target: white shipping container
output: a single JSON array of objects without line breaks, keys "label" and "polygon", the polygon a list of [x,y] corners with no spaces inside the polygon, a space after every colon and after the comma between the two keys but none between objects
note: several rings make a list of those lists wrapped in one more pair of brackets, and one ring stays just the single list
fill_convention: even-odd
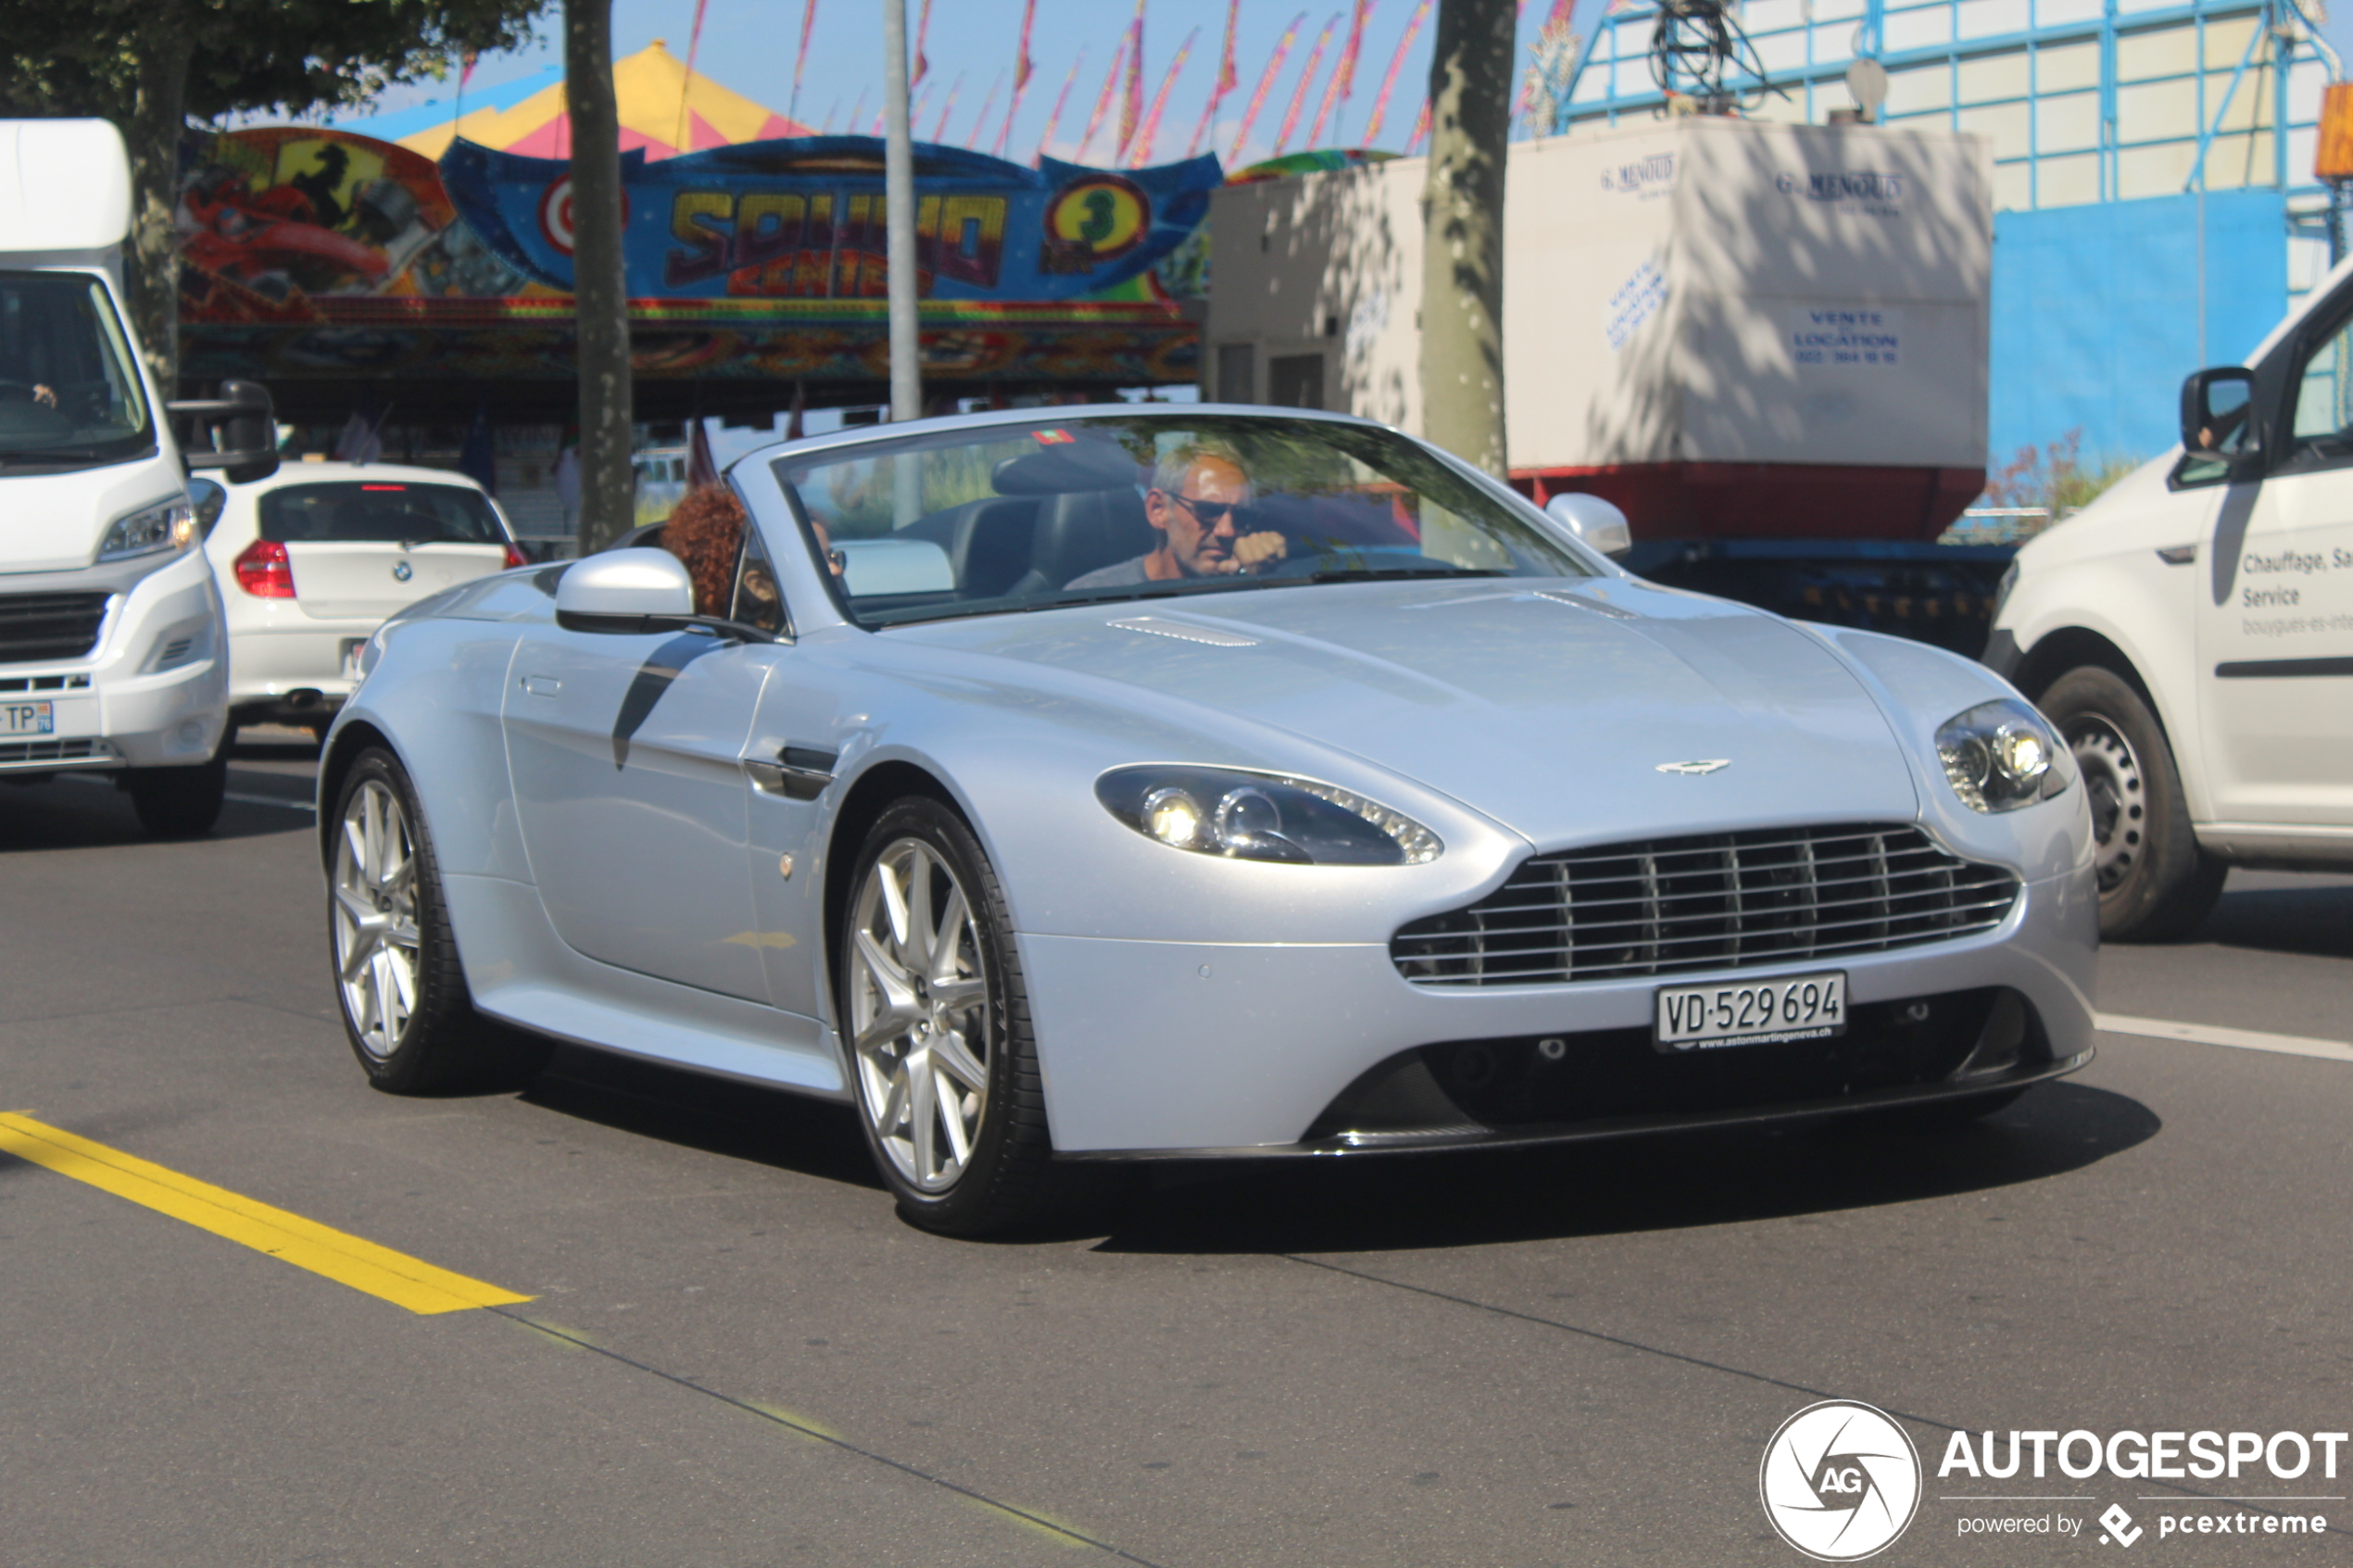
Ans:
[{"label": "white shipping container", "polygon": [[[1684,483],[1706,483],[1709,465],[1803,465],[1856,476],[1901,469],[1957,511],[1981,483],[1985,458],[1992,214],[1987,151],[1971,134],[1686,117],[1512,144],[1506,183],[1504,338],[1509,467],[1566,481],[1669,466]],[[1418,330],[1426,158],[1221,189],[1212,200],[1213,282],[1206,327],[1205,396],[1331,407],[1419,431]]]}]

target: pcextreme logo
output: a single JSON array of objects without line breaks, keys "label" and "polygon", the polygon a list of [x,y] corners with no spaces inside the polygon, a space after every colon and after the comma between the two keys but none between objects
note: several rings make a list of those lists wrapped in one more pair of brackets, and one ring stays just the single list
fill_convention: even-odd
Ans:
[{"label": "pcextreme logo", "polygon": [[1903,1428],[1876,1408],[1852,1400],[1826,1400],[1803,1409],[1781,1424],[1767,1446],[1759,1474],[1760,1498],[1773,1529],[1793,1549],[1820,1562],[1845,1562],[1869,1558],[1896,1541],[1912,1521],[1920,1501],[1922,1468],[1918,1451]]}]

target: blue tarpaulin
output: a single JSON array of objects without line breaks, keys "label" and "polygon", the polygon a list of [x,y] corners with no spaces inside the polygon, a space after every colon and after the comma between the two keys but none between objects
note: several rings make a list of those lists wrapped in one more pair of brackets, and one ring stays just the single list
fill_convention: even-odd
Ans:
[{"label": "blue tarpaulin", "polygon": [[2276,189],[2247,189],[1995,215],[1992,295],[1988,468],[1999,470],[2028,445],[2043,446],[2079,430],[2086,467],[2107,458],[2146,458],[2177,439],[2177,392],[2183,376],[2205,366],[2239,363],[2277,323],[2286,308],[2286,224],[2284,196]]}]

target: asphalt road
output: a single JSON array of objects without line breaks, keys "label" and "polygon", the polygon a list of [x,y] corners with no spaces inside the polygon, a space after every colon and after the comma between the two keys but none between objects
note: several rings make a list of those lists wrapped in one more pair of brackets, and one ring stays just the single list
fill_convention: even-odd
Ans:
[{"label": "asphalt road", "polygon": [[[424,1316],[38,1165],[0,1154],[0,1564],[1720,1564],[1803,1562],[1769,1532],[1756,1494],[1760,1454],[1780,1423],[1818,1398],[1866,1399],[1901,1418],[1930,1467],[1918,1518],[1878,1562],[2040,1564],[2106,1553],[2198,1564],[2353,1558],[2353,1451],[2335,1480],[1995,1482],[1934,1474],[1953,1430],[2353,1429],[2352,1059],[2106,1033],[2091,1070],[1950,1135],[1849,1129],[1587,1146],[1567,1151],[1219,1173],[1162,1181],[1098,1234],[997,1246],[936,1239],[897,1221],[844,1111],[569,1050],[523,1095],[403,1101],[365,1089],[333,1013],[308,812],[308,752],[294,746],[243,747],[220,832],[194,844],[144,844],[126,801],[100,781],[0,790],[0,1108],[531,1299]],[[2241,875],[2196,941],[2104,955],[2102,1008],[2134,1019],[2353,1043],[2353,880]],[[2159,1518],[2311,1512],[2328,1536],[2160,1537]],[[2082,1535],[1962,1536],[1964,1516],[2073,1519]],[[2115,1502],[2145,1532],[2125,1554],[2090,1520]],[[2083,1500],[1960,1504],[1948,1496],[2014,1493]]]}]

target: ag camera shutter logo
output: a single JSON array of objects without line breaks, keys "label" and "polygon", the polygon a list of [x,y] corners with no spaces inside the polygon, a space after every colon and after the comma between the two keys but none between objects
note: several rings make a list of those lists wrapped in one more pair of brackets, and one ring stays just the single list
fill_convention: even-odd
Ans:
[{"label": "ag camera shutter logo", "polygon": [[1769,1522],[1789,1546],[1819,1562],[1846,1562],[1871,1557],[1895,1541],[1911,1523],[1920,1499],[1922,1470],[1918,1451],[1905,1429],[1878,1409],[1856,1401],[1826,1400],[1806,1408],[1785,1421],[1768,1444],[1760,1470],[1760,1496]]}]

